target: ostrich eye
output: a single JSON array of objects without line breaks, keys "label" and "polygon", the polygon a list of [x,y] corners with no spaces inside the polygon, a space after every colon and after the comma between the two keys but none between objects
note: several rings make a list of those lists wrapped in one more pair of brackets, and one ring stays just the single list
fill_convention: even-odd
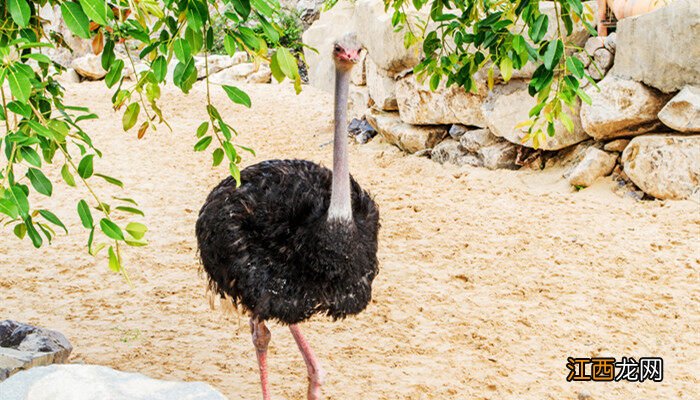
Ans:
[{"label": "ostrich eye", "polygon": [[336,52],[340,52],[341,51],[341,47],[339,45],[335,45],[334,47],[334,51]]}]

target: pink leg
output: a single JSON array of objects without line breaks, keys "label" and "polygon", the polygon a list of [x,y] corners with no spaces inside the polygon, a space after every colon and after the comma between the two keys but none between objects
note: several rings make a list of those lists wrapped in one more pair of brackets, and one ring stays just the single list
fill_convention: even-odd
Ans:
[{"label": "pink leg", "polygon": [[256,353],[260,371],[260,377],[263,396],[263,400],[271,400],[269,390],[267,364],[266,358],[268,345],[271,338],[271,334],[269,330],[265,325],[263,320],[258,320],[254,318],[251,318],[250,323],[253,343],[256,349]]},{"label": "pink leg", "polygon": [[308,343],[302,334],[300,329],[297,324],[288,326],[297,344],[306,364],[307,368],[309,383],[307,396],[309,400],[321,400],[321,387],[325,374]]}]

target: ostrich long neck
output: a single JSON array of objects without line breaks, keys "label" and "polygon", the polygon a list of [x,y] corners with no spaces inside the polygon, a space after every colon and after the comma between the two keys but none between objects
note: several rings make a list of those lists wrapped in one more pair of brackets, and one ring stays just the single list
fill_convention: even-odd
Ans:
[{"label": "ostrich long neck", "polygon": [[350,185],[350,179],[347,149],[346,119],[348,90],[350,77],[350,69],[345,70],[336,67],[334,118],[333,172],[331,201],[328,213],[329,220],[352,220],[352,215]]}]

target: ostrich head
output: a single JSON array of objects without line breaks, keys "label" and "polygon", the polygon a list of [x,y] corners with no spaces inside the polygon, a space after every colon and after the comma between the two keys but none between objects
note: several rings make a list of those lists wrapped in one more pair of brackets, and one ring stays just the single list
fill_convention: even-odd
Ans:
[{"label": "ostrich head", "polygon": [[341,70],[350,70],[359,60],[362,47],[354,33],[350,33],[345,35],[334,43],[333,48],[333,57],[336,67]]}]

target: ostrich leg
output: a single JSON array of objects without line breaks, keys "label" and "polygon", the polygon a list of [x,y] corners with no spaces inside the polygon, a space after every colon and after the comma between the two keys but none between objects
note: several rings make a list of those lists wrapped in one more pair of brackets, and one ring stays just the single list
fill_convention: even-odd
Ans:
[{"label": "ostrich leg", "polygon": [[309,383],[307,396],[308,400],[321,400],[321,387],[325,373],[318,362],[309,344],[302,334],[299,326],[295,324],[289,326],[291,332],[296,342],[306,364],[307,368]]},{"label": "ostrich leg", "polygon": [[266,360],[268,344],[271,338],[271,334],[269,330],[265,325],[263,320],[257,320],[254,316],[250,321],[253,343],[256,349],[256,353],[260,372],[260,377],[263,396],[263,400],[270,400],[269,386],[268,382],[267,359]]}]

